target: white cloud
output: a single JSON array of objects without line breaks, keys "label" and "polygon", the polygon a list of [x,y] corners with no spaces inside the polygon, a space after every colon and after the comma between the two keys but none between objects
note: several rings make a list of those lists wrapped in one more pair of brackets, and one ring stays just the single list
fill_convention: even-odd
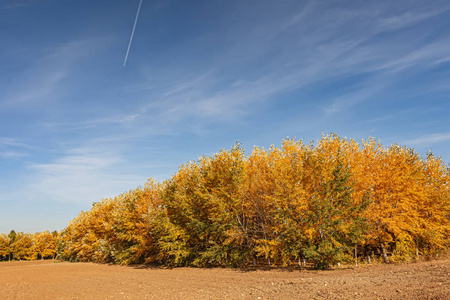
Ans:
[{"label": "white cloud", "polygon": [[450,44],[450,38],[445,38],[423,46],[416,50],[412,51],[401,57],[397,59],[392,59],[386,63],[381,65],[378,69],[383,70],[390,72],[396,72],[401,71],[408,68],[419,66],[425,67],[425,68],[444,63],[450,60],[450,55],[448,51]]},{"label": "white cloud", "polygon": [[404,144],[412,146],[417,146],[430,145],[436,144],[442,142],[449,141],[450,139],[450,133],[431,133],[433,134],[428,134],[415,138],[407,140],[401,143]]},{"label": "white cloud", "polygon": [[[426,9],[422,7],[412,7],[407,12],[391,13],[382,5],[375,5],[344,9],[327,8],[311,3],[296,13],[286,22],[267,21],[275,26],[268,31],[264,25],[260,32],[250,31],[256,36],[266,37],[259,39],[251,38],[251,45],[244,29],[224,56],[207,74],[188,79],[168,88],[157,101],[149,99],[152,113],[160,114],[161,118],[175,123],[191,118],[222,121],[240,118],[252,112],[254,104],[268,100],[276,102],[276,94],[300,88],[326,80],[345,76],[372,73],[363,87],[332,99],[328,99],[324,109],[326,115],[349,108],[369,98],[392,83],[392,77],[385,72],[399,72],[414,66],[425,68],[449,55],[445,52],[450,46],[446,39],[426,45],[417,51],[395,46],[396,41],[383,41],[376,43],[371,40],[381,33],[406,28],[442,13],[442,9]],[[250,77],[248,73],[227,75],[227,67],[241,61],[243,57],[250,57],[248,63],[252,63],[272,50],[279,54],[266,62]],[[223,86],[219,89],[215,89],[220,81],[234,75],[233,84]],[[289,38],[288,46],[278,50],[279,40]],[[154,88],[153,80],[149,80],[147,85]],[[324,23],[325,19],[333,22]],[[253,51],[253,58],[248,52]],[[145,108],[142,113],[148,113]],[[339,39],[335,38],[339,34]]]},{"label": "white cloud", "polygon": [[29,156],[27,154],[15,151],[0,151],[0,158],[9,159],[16,159],[25,157]]},{"label": "white cloud", "polygon": [[9,99],[3,102],[3,106],[14,106],[33,105],[47,102],[49,98],[54,96],[57,90],[59,84],[61,80],[65,78],[67,74],[63,72],[55,72],[57,73],[43,74],[37,77],[35,82],[31,83],[28,83],[26,87],[25,86],[21,87],[22,89],[9,97]]},{"label": "white cloud", "polygon": [[0,103],[0,107],[7,108],[14,107],[27,108],[31,106],[38,105],[49,104],[61,97],[65,92],[63,81],[72,75],[73,69],[79,62],[95,53],[102,44],[108,42],[108,39],[100,39],[96,40],[80,40],[67,42],[59,47],[46,49],[45,54],[41,57],[24,57],[23,60],[28,62],[28,68],[21,72],[13,75],[12,84],[2,91],[3,95]]},{"label": "white cloud", "polygon": [[32,146],[27,144],[16,138],[6,137],[0,137],[0,144],[2,145],[14,147],[27,148],[35,148]]},{"label": "white cloud", "polygon": [[395,15],[388,16],[386,17],[382,17],[377,20],[377,27],[380,32],[396,30],[410,26],[414,25],[420,22],[435,16],[444,13],[450,9],[450,7],[440,7],[437,9],[432,9],[429,11],[408,11]]},{"label": "white cloud", "polygon": [[21,159],[29,156],[29,152],[37,149],[37,147],[29,145],[15,138],[5,137],[0,137],[0,158],[7,159]]},{"label": "white cloud", "polygon": [[112,197],[146,182],[141,176],[125,174],[123,162],[119,154],[103,149],[85,148],[77,148],[67,152],[66,155],[49,163],[32,164],[30,167],[33,179],[29,187],[29,193],[38,195],[42,198],[57,201],[63,201],[87,203],[98,201],[106,197]]},{"label": "white cloud", "polygon": [[[415,51],[397,46],[395,41],[371,41],[380,33],[405,28],[442,13],[435,9],[411,8],[406,12],[392,13],[381,4],[372,3],[369,7],[364,6],[342,9],[311,2],[290,15],[268,20],[268,25],[236,30],[237,35],[212,65],[183,69],[178,66],[168,66],[163,70],[166,80],[158,80],[160,74],[150,66],[143,66],[145,77],[141,83],[134,81],[122,88],[131,105],[126,112],[109,110],[107,117],[102,110],[101,117],[65,123],[45,123],[50,127],[60,127],[66,130],[83,130],[114,124],[128,128],[132,135],[170,134],[182,130],[198,130],[199,126],[207,128],[211,122],[225,122],[241,120],[253,112],[256,104],[268,101],[277,101],[277,95],[317,83],[345,76],[373,73],[362,86],[330,99],[323,99],[327,104],[319,103],[326,117],[344,109],[350,109],[357,104],[368,99],[379,91],[391,84],[392,77],[386,76],[387,72],[400,72],[414,66],[425,67],[441,62],[445,62],[448,56],[445,51],[450,43],[444,39],[425,46]],[[75,61],[81,57],[88,55],[90,41],[75,41],[56,49],[42,60],[43,64],[70,58]],[[62,68],[69,73],[55,73],[56,76],[42,77],[41,92],[34,93],[30,86],[14,96],[24,99],[36,98],[44,99],[46,95],[53,95],[64,77],[70,75],[70,68]],[[245,72],[245,65],[261,62],[251,73]],[[242,24],[229,24],[241,28]],[[266,56],[272,52],[277,54]]]},{"label": "white cloud", "polygon": [[[396,46],[395,41],[371,41],[380,33],[405,28],[437,15],[443,12],[434,9],[412,8],[405,12],[394,13],[387,11],[383,4],[339,9],[311,2],[290,16],[268,21],[271,26],[255,27],[248,31],[239,29],[237,36],[214,64],[190,70],[180,70],[178,66],[167,67],[168,80],[155,81],[159,75],[154,69],[147,69],[147,77],[140,83],[133,82],[123,88],[126,97],[134,102],[126,112],[109,110],[106,118],[103,110],[101,117],[65,123],[46,123],[47,126],[64,130],[84,130],[113,124],[127,128],[132,135],[170,134],[182,130],[199,130],[199,126],[207,128],[211,122],[226,122],[243,119],[254,111],[256,104],[268,101],[277,101],[276,95],[328,80],[362,74],[371,74],[363,85],[330,99],[324,99],[320,105],[326,117],[343,110],[347,110],[371,97],[391,84],[392,80],[386,73],[398,73],[415,66],[425,68],[448,59],[445,49],[450,47],[449,39],[441,39],[414,51]],[[45,99],[47,95],[54,96],[60,83],[70,74],[70,66],[89,53],[91,41],[79,41],[69,42],[41,59],[42,65],[69,60],[62,69],[54,68],[55,73],[47,72],[34,87],[29,85],[13,96],[18,99]],[[251,74],[241,71],[239,65],[252,64],[261,60],[261,67],[255,67]],[[263,60],[269,52],[278,53],[267,60]],[[228,68],[232,65],[237,66],[232,71]]]},{"label": "white cloud", "polygon": [[13,4],[8,4],[0,6],[0,10],[4,10],[15,9],[28,6],[33,4],[29,3],[15,3]]}]

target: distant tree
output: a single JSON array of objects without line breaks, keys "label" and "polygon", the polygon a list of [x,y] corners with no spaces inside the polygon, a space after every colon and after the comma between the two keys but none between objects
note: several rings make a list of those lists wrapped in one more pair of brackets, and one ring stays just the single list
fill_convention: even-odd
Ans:
[{"label": "distant tree", "polygon": [[10,260],[11,258],[11,247],[10,249],[11,241],[9,235],[3,234],[4,233],[0,234],[0,260],[4,260],[6,259]]},{"label": "distant tree", "polygon": [[17,235],[15,231],[13,230],[11,230],[8,236],[9,236],[11,243],[14,243]]},{"label": "distant tree", "polygon": [[31,234],[27,233],[19,232],[15,237],[14,241],[11,245],[11,247],[13,254],[14,259],[19,260],[25,259],[28,260],[32,259],[32,250],[33,242]]},{"label": "distant tree", "polygon": [[56,251],[57,241],[55,237],[48,231],[36,233],[32,236],[32,242],[33,244],[30,250],[31,259],[39,259],[54,258]]}]

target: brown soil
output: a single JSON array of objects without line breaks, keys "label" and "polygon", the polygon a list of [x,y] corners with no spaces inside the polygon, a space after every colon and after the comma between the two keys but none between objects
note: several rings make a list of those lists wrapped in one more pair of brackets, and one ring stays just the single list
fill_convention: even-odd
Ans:
[{"label": "brown soil", "polygon": [[159,269],[104,265],[88,263],[71,263],[54,261],[6,262],[0,263],[0,299],[450,299],[450,259],[399,265],[381,265],[326,271],[294,271],[272,270],[245,271],[228,269],[195,269],[191,268]]}]

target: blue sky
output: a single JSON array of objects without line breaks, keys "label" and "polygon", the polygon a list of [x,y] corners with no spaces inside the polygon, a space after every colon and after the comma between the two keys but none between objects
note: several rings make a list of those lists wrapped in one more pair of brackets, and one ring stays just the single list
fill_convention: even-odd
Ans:
[{"label": "blue sky", "polygon": [[450,163],[450,2],[446,0],[348,1],[251,1],[197,1],[143,0],[126,68],[123,64],[139,0],[20,0],[0,0],[0,232],[61,230],[82,210],[90,209],[92,202],[114,196],[143,184],[150,176],[162,182],[176,172],[179,165],[205,154],[213,154],[222,148],[230,148],[238,139],[249,153],[253,146],[278,146],[283,138],[294,137],[307,141],[320,139],[322,133],[332,133],[358,140],[374,136],[386,145],[397,142],[414,148],[423,156],[429,149]]}]

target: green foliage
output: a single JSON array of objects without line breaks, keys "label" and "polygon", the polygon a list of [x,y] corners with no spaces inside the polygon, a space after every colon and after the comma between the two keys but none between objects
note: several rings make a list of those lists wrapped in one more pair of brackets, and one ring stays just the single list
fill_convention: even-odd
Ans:
[{"label": "green foliage", "polygon": [[[321,269],[328,268],[337,262],[337,258],[342,255],[361,239],[364,231],[368,226],[367,220],[362,217],[362,213],[367,208],[370,203],[366,193],[361,202],[354,201],[353,196],[354,190],[351,184],[351,174],[348,166],[343,165],[340,150],[337,155],[334,159],[335,166],[330,176],[319,169],[321,164],[314,167],[314,171],[321,174],[314,174],[314,178],[315,182],[314,187],[315,192],[310,199],[307,218],[312,232],[305,253],[306,258],[311,259],[315,268]],[[309,164],[316,164],[320,158],[313,157],[309,159]]]}]

